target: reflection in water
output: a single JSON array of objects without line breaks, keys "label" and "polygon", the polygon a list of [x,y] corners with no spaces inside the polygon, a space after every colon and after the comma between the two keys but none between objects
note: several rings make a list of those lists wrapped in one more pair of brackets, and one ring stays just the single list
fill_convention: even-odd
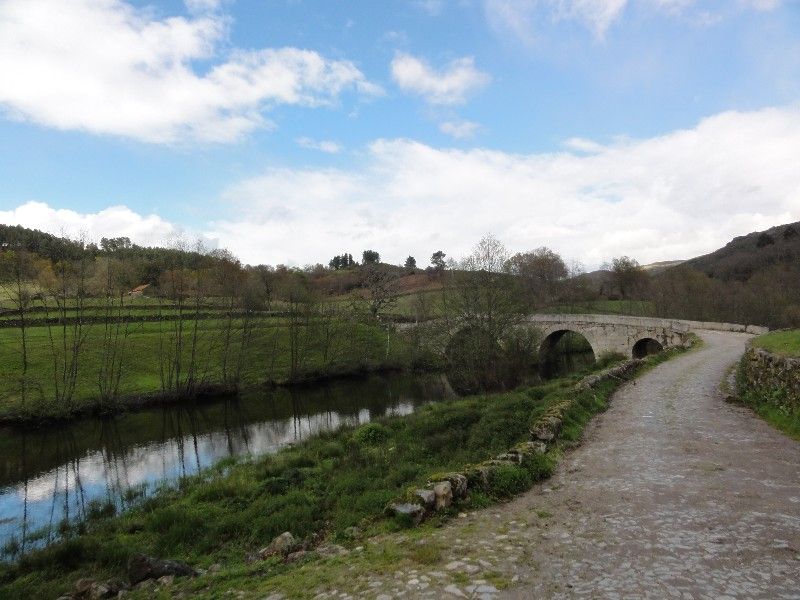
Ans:
[{"label": "reflection in water", "polygon": [[195,473],[225,457],[267,454],[324,430],[363,423],[378,417],[408,414],[421,405],[454,395],[445,377],[438,375],[415,376],[396,374],[353,380],[342,380],[313,386],[252,391],[237,397],[202,403],[158,408],[107,419],[85,419],[66,426],[33,431],[0,430],[0,547],[16,540],[24,552],[25,546],[45,544],[57,536],[62,523],[83,519],[89,511],[109,503],[122,510],[161,485]]}]

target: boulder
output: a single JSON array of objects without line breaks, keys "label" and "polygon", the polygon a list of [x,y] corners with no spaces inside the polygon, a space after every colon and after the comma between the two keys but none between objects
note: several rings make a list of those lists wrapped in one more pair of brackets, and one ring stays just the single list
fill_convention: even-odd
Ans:
[{"label": "boulder", "polygon": [[448,481],[451,485],[451,488],[453,499],[457,500],[466,497],[468,489],[468,481],[466,476],[460,473],[445,473],[447,474],[438,475],[431,479],[434,484],[438,482]]},{"label": "boulder", "polygon": [[303,550],[292,552],[287,555],[284,561],[288,563],[298,562],[304,559],[310,554],[309,551]]},{"label": "boulder", "polygon": [[158,579],[162,577],[172,575],[177,577],[188,576],[196,576],[197,572],[186,564],[181,562],[170,560],[165,560],[149,557],[142,554],[135,554],[129,559],[128,566],[128,574],[131,584],[135,585],[146,580]]},{"label": "boulder", "polygon": [[483,464],[471,468],[467,473],[468,484],[470,488],[484,489],[488,487],[489,481],[489,475],[491,468],[489,465]]},{"label": "boulder", "polygon": [[526,456],[529,456],[537,454],[543,454],[546,452],[547,448],[546,444],[540,441],[528,441],[522,443],[517,446],[517,451]]},{"label": "boulder", "polygon": [[537,421],[531,429],[531,433],[534,438],[539,441],[549,442],[554,440],[560,429],[562,422],[560,418],[553,416],[547,416]]},{"label": "boulder", "polygon": [[400,517],[409,518],[415,527],[421,522],[425,514],[425,509],[417,503],[396,503],[390,505],[388,508],[393,515]]},{"label": "boulder", "polygon": [[259,556],[263,559],[273,556],[287,557],[297,545],[297,541],[291,533],[287,531],[274,538],[269,545],[258,552]]},{"label": "boulder", "polygon": [[434,490],[430,489],[418,489],[414,491],[413,495],[415,499],[420,501],[421,505],[427,510],[432,510],[435,506],[436,496]]},{"label": "boulder", "polygon": [[515,450],[512,450],[507,453],[501,454],[496,457],[497,460],[510,462],[516,464],[521,464],[523,461],[523,455]]},{"label": "boulder", "polygon": [[348,554],[349,552],[346,548],[340,545],[334,544],[322,544],[315,549],[316,553],[323,557],[340,556]]},{"label": "boulder", "polygon": [[449,507],[453,501],[453,495],[452,484],[448,481],[440,481],[434,484],[435,504],[436,511]]}]

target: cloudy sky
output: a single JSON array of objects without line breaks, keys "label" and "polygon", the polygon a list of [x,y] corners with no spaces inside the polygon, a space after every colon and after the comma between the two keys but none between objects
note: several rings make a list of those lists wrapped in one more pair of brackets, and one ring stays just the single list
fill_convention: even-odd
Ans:
[{"label": "cloudy sky", "polygon": [[800,218],[800,0],[0,0],[0,222],[92,238],[125,235],[142,244],[164,243],[180,232],[232,250],[248,263],[324,263],[334,254],[374,248],[392,263],[414,254],[421,264],[438,248],[458,257],[489,231],[515,252],[546,245],[591,267],[624,253],[646,262],[689,257],[713,250],[734,236]]}]

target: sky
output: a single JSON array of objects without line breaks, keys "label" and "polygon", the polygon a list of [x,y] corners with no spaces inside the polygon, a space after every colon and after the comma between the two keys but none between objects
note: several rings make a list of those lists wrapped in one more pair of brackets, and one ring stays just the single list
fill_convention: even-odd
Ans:
[{"label": "sky", "polygon": [[800,0],[0,0],[0,222],[91,239],[126,236],[143,245],[162,245],[199,237],[210,247],[226,247],[247,263],[302,265],[327,262],[335,254],[375,248],[386,262],[399,263],[412,254],[422,266],[437,249],[457,259],[489,232],[515,253],[545,245],[591,268],[624,254],[644,263],[687,258],[715,250],[735,236],[800,219]]}]

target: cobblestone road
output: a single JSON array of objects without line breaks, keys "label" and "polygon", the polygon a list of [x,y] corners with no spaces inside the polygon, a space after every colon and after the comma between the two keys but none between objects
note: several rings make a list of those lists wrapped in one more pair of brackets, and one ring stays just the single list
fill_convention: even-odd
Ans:
[{"label": "cobblestone road", "polygon": [[384,599],[395,598],[693,598],[721,599],[742,598],[800,598],[800,444],[778,432],[743,408],[725,403],[719,387],[729,367],[740,357],[748,336],[707,331],[702,348],[665,363],[617,392],[608,411],[594,420],[587,431],[585,444],[565,457],[554,477],[510,503],[458,519],[433,534],[444,549],[444,561],[434,567],[369,576],[367,595]]}]

